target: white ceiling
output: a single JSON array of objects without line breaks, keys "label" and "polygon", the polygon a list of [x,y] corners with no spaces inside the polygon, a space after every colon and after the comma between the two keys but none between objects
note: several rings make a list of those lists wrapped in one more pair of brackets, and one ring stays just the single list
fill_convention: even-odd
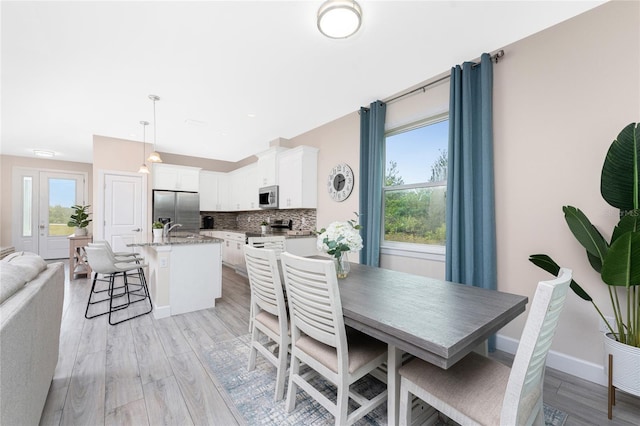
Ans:
[{"label": "white ceiling", "polygon": [[[1,2],[1,107],[2,124],[0,154],[33,156],[33,149],[53,150],[59,160],[92,162],[92,135],[100,135],[142,141],[141,120],[152,121],[152,103],[147,96],[155,93],[162,98],[157,104],[157,150],[164,152],[231,161],[237,161],[267,148],[269,141],[279,137],[290,138],[345,115],[377,99],[383,99],[446,71],[453,65],[473,59],[597,6],[603,1],[495,1],[359,1],[363,10],[363,24],[358,34],[346,40],[333,40],[322,36],[316,28],[316,12],[322,1],[84,2]],[[151,125],[147,131],[147,143],[154,139]]]}]

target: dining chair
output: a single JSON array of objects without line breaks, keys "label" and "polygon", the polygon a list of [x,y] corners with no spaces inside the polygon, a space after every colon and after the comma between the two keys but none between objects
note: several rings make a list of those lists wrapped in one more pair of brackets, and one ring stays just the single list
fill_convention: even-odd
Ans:
[{"label": "dining chair", "polygon": [[[94,272],[94,276],[85,312],[85,318],[89,319],[108,314],[108,323],[114,325],[150,313],[153,307],[144,272],[146,264],[126,262],[118,262],[104,245],[98,245],[86,246],[87,261]],[[113,322],[113,313],[127,308],[134,303],[142,302],[148,299],[149,303],[149,310]],[[95,300],[95,296],[105,291],[96,291],[96,285],[98,274],[104,275],[108,283],[107,296],[101,299]],[[109,309],[97,314],[89,315],[90,306],[109,301]],[[129,280],[131,276],[137,276],[139,289],[134,292],[129,289]],[[123,286],[115,286],[116,279],[120,274],[123,278]],[[122,300],[126,300],[121,303],[113,303]]]},{"label": "dining chair", "polygon": [[[274,236],[264,237],[248,237],[247,242],[248,246],[272,250],[275,252],[277,260],[281,259],[280,258],[280,254],[286,250],[286,240],[284,236]],[[252,331],[253,325],[253,302],[250,306],[249,333]]]},{"label": "dining chair", "polygon": [[267,237],[249,237],[247,242],[249,246],[273,250],[275,251],[278,259],[282,252],[286,251],[286,238],[283,236],[269,236]]},{"label": "dining chair", "polygon": [[[248,368],[249,372],[255,368],[257,351],[275,366],[277,371],[276,375],[275,398],[276,402],[283,399],[286,373],[288,349],[290,344],[289,329],[285,300],[275,251],[246,246],[244,252],[251,292],[251,347],[249,357]],[[260,342],[260,332],[269,338],[266,343]],[[277,356],[273,354],[274,346],[277,346]]]},{"label": "dining chair", "polygon": [[572,270],[562,268],[557,279],[539,282],[511,369],[499,362],[473,352],[447,370],[442,369],[417,358],[398,369],[401,377],[400,396],[400,425],[411,424],[412,395],[416,396],[440,412],[461,425],[544,425],[544,417],[542,400],[545,362],[571,280]]},{"label": "dining chair", "polygon": [[[291,362],[286,405],[287,413],[295,409],[297,388],[299,387],[311,396],[334,416],[336,425],[345,425],[352,424],[387,400],[387,389],[370,399],[350,389],[350,385],[377,368],[387,360],[387,345],[353,329],[345,327],[335,267],[333,260],[319,260],[300,257],[284,252],[281,257],[291,323]],[[337,387],[337,400],[335,404],[312,385],[311,381],[318,373]],[[349,414],[348,410],[349,397],[361,406]],[[301,363],[305,364],[311,369],[301,374]]]}]

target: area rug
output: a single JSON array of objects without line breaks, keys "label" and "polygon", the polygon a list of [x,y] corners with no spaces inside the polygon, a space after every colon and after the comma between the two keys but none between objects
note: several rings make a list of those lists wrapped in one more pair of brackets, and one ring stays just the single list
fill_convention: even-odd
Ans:
[{"label": "area rug", "polygon": [[[297,393],[295,410],[286,414],[284,401],[274,402],[275,369],[258,354],[255,370],[247,371],[250,338],[248,334],[237,338],[218,343],[204,354],[205,359],[227,392],[238,410],[242,414],[248,425],[328,425],[334,423],[334,417],[303,391],[299,389]],[[355,390],[368,398],[377,395],[386,386],[374,378],[368,376],[355,383]],[[386,404],[383,404],[359,421],[355,425],[387,425]],[[545,404],[544,409],[546,426],[563,426],[566,420],[567,414]],[[317,378],[314,384],[322,393],[335,402],[335,389],[330,383]],[[357,404],[350,401],[350,412],[357,408]],[[450,423],[440,422],[442,426]]]}]

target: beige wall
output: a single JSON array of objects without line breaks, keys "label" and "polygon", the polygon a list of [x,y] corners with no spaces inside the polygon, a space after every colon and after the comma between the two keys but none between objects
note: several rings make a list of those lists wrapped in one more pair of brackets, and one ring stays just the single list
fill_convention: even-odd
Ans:
[{"label": "beige wall", "polygon": [[88,195],[88,204],[93,204],[92,199],[92,165],[87,163],[52,160],[37,158],[24,157],[4,155],[0,155],[0,197],[1,201],[0,212],[0,246],[12,246],[12,226],[13,222],[12,207],[12,172],[14,167],[21,167],[52,171],[77,172],[87,173],[88,177],[87,187]]},{"label": "beige wall", "polygon": [[[608,146],[625,124],[640,120],[640,2],[611,2],[557,26],[505,47],[506,56],[494,68],[494,131],[499,289],[532,297],[537,282],[550,277],[527,261],[528,255],[547,252],[563,265],[573,268],[576,280],[599,301],[602,308],[609,312],[608,298],[598,276],[589,266],[583,250],[570,233],[564,221],[561,206],[568,204],[581,207],[608,238],[615,221],[615,210],[607,205],[599,194],[600,169]],[[355,112],[292,139],[294,145],[311,145],[319,148],[319,173],[318,226],[351,217],[353,211],[358,211],[359,185],[357,181],[351,197],[341,204],[331,201],[325,188],[327,171],[336,163],[347,162],[359,176],[359,115]],[[570,294],[552,349],[565,355],[601,365],[603,354],[596,313],[592,306]],[[440,277],[443,272],[442,263],[388,256],[382,265],[405,271]],[[425,112],[437,111],[443,85],[405,102],[410,103],[424,99]],[[397,114],[399,106],[390,104],[387,114],[391,127],[422,117],[408,110]],[[507,338],[519,338],[525,319],[523,315],[500,332]]]},{"label": "beige wall", "polygon": [[[359,177],[360,173],[359,160],[359,115],[357,111],[315,129],[291,139],[290,142],[292,146],[305,145],[319,148],[318,159],[318,190],[317,225],[319,229],[325,227],[334,221],[343,221],[357,218],[353,213],[359,211]],[[330,171],[335,165],[341,163],[346,163],[352,168],[356,181],[351,195],[345,201],[337,202],[332,200],[327,189],[327,182]],[[357,254],[349,254],[351,261],[358,262]]]},{"label": "beige wall", "polygon": [[[93,193],[97,196],[102,193],[99,186],[105,183],[100,178],[102,172],[119,172],[136,173],[143,162],[152,151],[152,144],[116,138],[94,135],[93,140]],[[103,221],[103,200],[97,199],[94,208],[94,216],[98,222]],[[143,226],[143,231],[148,233],[151,222],[151,213],[150,208],[147,208],[147,217]],[[151,200],[151,175],[147,175],[147,206],[150,206]],[[94,239],[100,239],[104,238],[102,227],[94,229]],[[147,165],[151,171],[152,165],[147,162]]]},{"label": "beige wall", "polygon": [[[574,270],[574,277],[594,298],[602,309],[610,313],[608,297],[599,277],[588,264],[584,249],[575,241],[564,220],[561,206],[572,205],[581,208],[608,239],[615,223],[617,211],[604,202],[599,190],[601,168],[608,146],[626,124],[640,121],[640,2],[611,2],[557,26],[506,47],[504,60],[494,67],[494,114],[496,201],[498,249],[498,280],[500,289],[532,296],[536,282],[549,276],[528,262],[528,254],[547,253],[559,263]],[[602,365],[603,350],[596,312],[591,305],[570,294],[552,349]],[[520,333],[525,317],[521,317],[504,329],[504,334],[516,338]]]}]

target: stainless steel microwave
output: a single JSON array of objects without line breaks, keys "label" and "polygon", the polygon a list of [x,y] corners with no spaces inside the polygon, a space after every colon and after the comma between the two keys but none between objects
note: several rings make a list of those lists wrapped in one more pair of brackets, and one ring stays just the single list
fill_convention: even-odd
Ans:
[{"label": "stainless steel microwave", "polygon": [[272,186],[264,187],[259,189],[259,207],[263,209],[278,209],[278,197],[279,189],[277,185]]}]

